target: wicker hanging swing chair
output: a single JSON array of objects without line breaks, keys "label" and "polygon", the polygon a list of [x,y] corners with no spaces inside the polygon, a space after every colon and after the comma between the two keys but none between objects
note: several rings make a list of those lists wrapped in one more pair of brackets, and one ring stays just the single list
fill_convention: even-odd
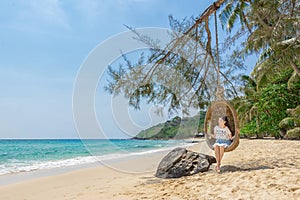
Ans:
[{"label": "wicker hanging swing chair", "polygon": [[238,121],[237,114],[234,109],[232,105],[228,102],[220,99],[212,103],[208,109],[205,117],[204,128],[205,137],[208,145],[211,149],[213,149],[213,145],[215,142],[215,138],[212,137],[214,129],[214,127],[218,125],[218,119],[223,116],[227,116],[229,122],[229,126],[232,134],[232,140],[230,145],[224,149],[225,153],[233,150],[239,145],[239,141],[240,137],[239,134]]},{"label": "wicker hanging swing chair", "polygon": [[231,104],[225,100],[224,95],[224,89],[220,84],[220,66],[219,62],[218,43],[217,19],[216,14],[216,10],[214,14],[215,22],[216,44],[216,51],[217,67],[218,65],[217,72],[218,77],[217,81],[217,85],[216,100],[209,107],[205,116],[204,129],[205,136],[208,146],[212,149],[216,139],[212,137],[214,129],[214,127],[218,125],[218,119],[223,116],[227,116],[229,123],[229,127],[231,131],[232,135],[232,140],[230,145],[223,150],[227,152],[234,150],[239,144],[240,134],[239,136],[238,119],[237,114],[235,110]]}]

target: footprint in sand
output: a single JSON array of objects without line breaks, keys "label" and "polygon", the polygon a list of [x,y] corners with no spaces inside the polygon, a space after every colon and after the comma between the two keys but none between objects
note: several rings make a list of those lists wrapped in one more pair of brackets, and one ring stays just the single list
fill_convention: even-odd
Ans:
[{"label": "footprint in sand", "polygon": [[239,189],[240,188],[234,187],[231,191],[232,193],[236,193]]},{"label": "footprint in sand", "polygon": [[274,188],[274,187],[278,185],[276,184],[275,184],[271,183],[273,184],[268,184],[267,186],[268,190],[270,188]]},{"label": "footprint in sand", "polygon": [[296,188],[291,188],[287,191],[291,192],[294,192],[300,189],[299,187],[294,187]]}]

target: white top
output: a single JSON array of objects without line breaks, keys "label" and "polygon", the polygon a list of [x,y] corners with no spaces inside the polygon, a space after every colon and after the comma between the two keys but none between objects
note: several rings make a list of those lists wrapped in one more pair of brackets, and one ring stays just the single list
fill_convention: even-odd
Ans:
[{"label": "white top", "polygon": [[231,132],[227,126],[224,128],[218,127],[220,126],[215,126],[214,131],[214,132],[216,139],[230,140]]}]

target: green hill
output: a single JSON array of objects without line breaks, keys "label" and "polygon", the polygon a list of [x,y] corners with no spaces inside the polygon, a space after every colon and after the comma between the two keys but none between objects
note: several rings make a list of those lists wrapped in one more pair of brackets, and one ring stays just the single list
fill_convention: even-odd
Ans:
[{"label": "green hill", "polygon": [[201,113],[201,119],[199,114],[192,117],[186,117],[182,119],[181,118],[177,116],[169,120],[164,123],[159,124],[142,131],[136,135],[133,139],[182,139],[189,138],[195,136],[196,131],[197,132],[202,132],[203,128],[203,124],[205,116],[205,113]]}]

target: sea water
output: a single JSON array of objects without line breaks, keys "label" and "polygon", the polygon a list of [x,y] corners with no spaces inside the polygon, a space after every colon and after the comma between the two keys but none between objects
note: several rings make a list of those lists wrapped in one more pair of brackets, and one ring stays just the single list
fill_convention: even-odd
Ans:
[{"label": "sea water", "polygon": [[0,175],[30,171],[42,169],[48,169],[71,166],[96,162],[103,160],[123,158],[127,156],[154,153],[152,152],[162,151],[174,148],[176,146],[184,146],[188,145],[184,141],[180,140],[121,140],[117,139],[107,140],[84,140],[74,139],[50,140],[0,140]]}]

